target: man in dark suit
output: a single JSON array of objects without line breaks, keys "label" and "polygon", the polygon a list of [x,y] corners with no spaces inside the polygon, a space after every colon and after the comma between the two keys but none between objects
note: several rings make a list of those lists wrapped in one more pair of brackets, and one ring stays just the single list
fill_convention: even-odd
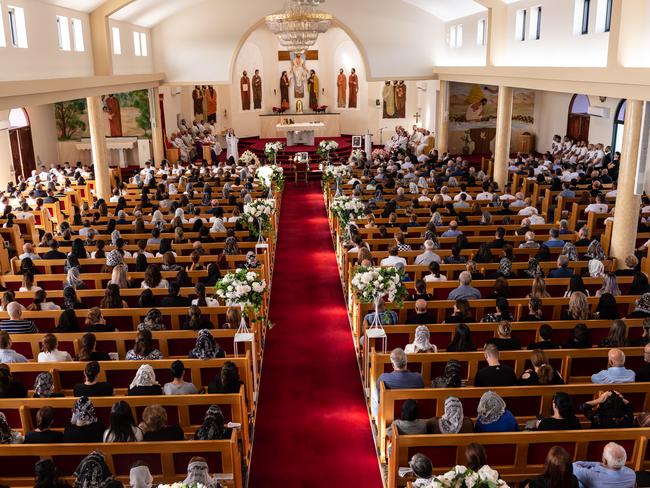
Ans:
[{"label": "man in dark suit", "polygon": [[53,239],[49,242],[51,250],[42,255],[42,259],[66,259],[66,254],[58,250],[59,246],[59,242]]},{"label": "man in dark suit", "polygon": [[573,274],[573,270],[568,267],[569,263],[569,258],[565,255],[559,255],[557,262],[557,269],[551,270],[548,276],[550,278],[570,278]]}]

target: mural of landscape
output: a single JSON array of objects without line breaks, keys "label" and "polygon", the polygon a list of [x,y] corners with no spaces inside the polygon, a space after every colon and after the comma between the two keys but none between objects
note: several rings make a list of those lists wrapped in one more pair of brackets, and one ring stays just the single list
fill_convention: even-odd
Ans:
[{"label": "mural of landscape", "polygon": [[[449,116],[449,151],[454,154],[488,154],[494,150],[494,140],[496,133],[496,124],[498,93],[498,86],[460,83],[451,82],[450,87]],[[535,94],[534,90],[515,89],[513,96],[512,139],[525,132],[531,130],[534,123]]]},{"label": "mural of landscape", "polygon": [[[111,94],[103,97],[103,108],[105,115],[105,121],[106,135],[110,137],[128,137],[151,138],[151,133],[149,99],[147,90],[138,90],[130,92]],[[59,141],[78,140],[85,137],[89,137],[88,116],[85,98],[55,104],[55,115]]]}]

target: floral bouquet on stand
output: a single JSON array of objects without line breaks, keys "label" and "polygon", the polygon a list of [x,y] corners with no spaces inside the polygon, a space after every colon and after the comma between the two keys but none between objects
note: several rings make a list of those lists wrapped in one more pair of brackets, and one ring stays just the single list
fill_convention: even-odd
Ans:
[{"label": "floral bouquet on stand", "polygon": [[347,165],[326,165],[322,170],[323,177],[323,181],[326,183],[333,181],[336,183],[336,189],[335,196],[341,196],[341,186],[343,179],[349,179],[352,173],[351,167]]},{"label": "floral bouquet on stand", "polygon": [[247,166],[253,165],[254,166],[259,166],[260,162],[258,156],[250,150],[247,150],[240,156],[239,161],[242,165]]},{"label": "floral bouquet on stand", "polygon": [[373,150],[371,156],[373,160],[379,159],[380,160],[385,160],[388,156],[388,154],[385,149],[381,148],[378,148]]},{"label": "floral bouquet on stand", "polygon": [[379,303],[382,298],[386,297],[388,302],[394,302],[401,304],[407,293],[406,287],[402,284],[402,278],[398,270],[393,267],[369,267],[359,266],[356,269],[352,278],[352,285],[358,299],[363,303],[373,303],[375,307],[375,311],[373,321],[367,332],[368,337],[386,337],[380,317],[379,312]]},{"label": "floral bouquet on stand", "polygon": [[285,181],[283,168],[281,166],[274,164],[260,166],[256,171],[256,177],[263,188],[268,191],[269,198],[273,198],[273,191],[277,191],[279,192],[283,190]]},{"label": "floral bouquet on stand", "polygon": [[340,229],[343,230],[348,228],[350,221],[360,218],[364,215],[366,206],[361,200],[344,195],[335,197],[332,206],[332,210],[339,220]]},{"label": "floral bouquet on stand", "polygon": [[507,483],[499,478],[498,472],[486,465],[481,468],[476,472],[464,466],[458,466],[441,476],[435,476],[431,479],[430,483],[425,485],[428,488],[508,488]]},{"label": "floral bouquet on stand", "polygon": [[229,272],[220,280],[215,284],[215,294],[225,302],[227,306],[240,306],[243,312],[240,325],[235,337],[235,342],[242,342],[241,337],[248,337],[251,335],[246,323],[245,316],[251,312],[254,312],[256,319],[260,319],[260,312],[263,301],[263,294],[267,287],[266,282],[254,271],[238,268],[233,272]]},{"label": "floral bouquet on stand", "polygon": [[328,141],[323,140],[319,143],[317,151],[322,160],[329,160],[331,152],[335,151],[339,148],[339,144],[335,141],[332,140]]},{"label": "floral bouquet on stand", "polygon": [[249,230],[254,237],[258,238],[258,243],[265,243],[264,234],[272,229],[270,217],[275,213],[275,204],[274,200],[268,199],[256,199],[244,205],[244,212],[240,218],[242,222],[246,224]]},{"label": "floral bouquet on stand", "polygon": [[284,149],[283,143],[279,141],[274,142],[267,142],[265,145],[265,149],[264,151],[267,158],[271,163],[276,163],[277,154]]},{"label": "floral bouquet on stand", "polygon": [[206,486],[200,483],[189,485],[183,482],[176,482],[172,484],[160,484],[156,486],[159,488],[206,488]]},{"label": "floral bouquet on stand", "polygon": [[353,149],[351,153],[349,160],[350,161],[354,160],[359,161],[363,158],[365,152],[361,149]]}]

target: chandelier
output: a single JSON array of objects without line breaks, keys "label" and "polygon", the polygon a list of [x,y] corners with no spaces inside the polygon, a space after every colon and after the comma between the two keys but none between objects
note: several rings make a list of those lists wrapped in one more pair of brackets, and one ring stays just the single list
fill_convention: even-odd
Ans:
[{"label": "chandelier", "polygon": [[288,0],[284,11],[278,14],[268,15],[265,19],[266,25],[278,38],[282,46],[290,52],[303,53],[311,48],[317,41],[319,34],[327,32],[333,18],[330,14],[319,12],[315,9],[325,0]]}]

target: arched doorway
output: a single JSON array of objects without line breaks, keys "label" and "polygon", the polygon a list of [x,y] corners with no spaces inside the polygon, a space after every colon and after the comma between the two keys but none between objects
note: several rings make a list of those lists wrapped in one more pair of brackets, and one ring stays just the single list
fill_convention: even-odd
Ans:
[{"label": "arched doorway", "polygon": [[26,178],[30,176],[32,171],[36,169],[36,165],[29,116],[23,107],[10,110],[9,119],[10,124],[9,133],[14,172],[17,179],[20,175]]},{"label": "arched doorway", "polygon": [[572,140],[581,141],[588,141],[589,137],[589,132],[590,118],[588,111],[590,105],[588,97],[586,95],[574,94],[569,105],[569,108],[566,135],[569,136]]},{"label": "arched doorway", "polygon": [[612,152],[620,152],[622,148],[624,128],[624,124],[626,107],[626,99],[622,99],[619,103],[616,110],[615,115],[613,126],[612,145]]}]

